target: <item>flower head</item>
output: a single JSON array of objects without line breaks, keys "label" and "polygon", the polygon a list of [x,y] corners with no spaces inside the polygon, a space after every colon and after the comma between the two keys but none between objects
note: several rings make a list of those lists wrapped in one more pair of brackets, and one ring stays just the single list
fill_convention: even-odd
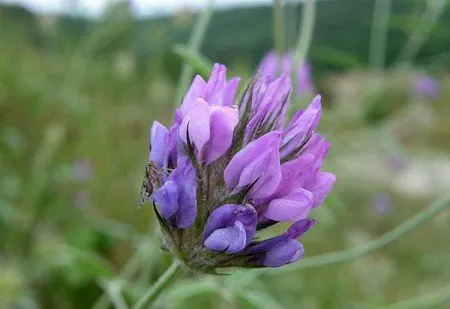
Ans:
[{"label": "flower head", "polygon": [[[321,98],[317,95],[307,109],[297,112],[288,123],[284,123],[291,90],[290,78],[284,75],[271,79],[264,75],[255,77],[245,91],[238,106],[234,105],[239,78],[226,79],[226,67],[216,64],[208,81],[204,81],[200,76],[195,77],[176,114],[172,127],[168,129],[158,122],[154,123],[151,130],[149,159],[158,170],[155,180],[156,186],[152,199],[156,213],[164,234],[164,247],[193,269],[205,272],[214,272],[221,267],[277,267],[297,261],[303,254],[303,246],[296,240],[312,227],[316,221],[309,219],[311,211],[324,201],[335,180],[335,175],[320,170],[330,145],[316,130],[321,116]],[[256,240],[256,232],[279,222],[291,222],[291,226],[284,234],[265,240]]]},{"label": "flower head", "polygon": [[312,92],[314,87],[312,81],[310,64],[304,63],[303,65],[293,69],[294,62],[292,53],[286,54],[280,57],[276,52],[272,51],[265,56],[261,62],[260,67],[260,72],[261,76],[267,76],[270,81],[274,80],[281,73],[285,75],[289,76],[294,72],[296,81],[295,90],[297,96],[304,94]]}]

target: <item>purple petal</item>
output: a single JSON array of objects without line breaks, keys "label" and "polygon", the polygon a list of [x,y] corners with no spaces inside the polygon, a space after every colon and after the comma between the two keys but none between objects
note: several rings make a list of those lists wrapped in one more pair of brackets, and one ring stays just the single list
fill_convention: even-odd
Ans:
[{"label": "purple petal", "polygon": [[317,155],[310,153],[305,153],[296,159],[282,164],[281,167],[282,178],[275,194],[275,195],[279,196],[283,196],[291,192],[295,185],[301,187],[313,176],[317,169]]},{"label": "purple petal", "polygon": [[315,130],[320,120],[321,114],[321,98],[318,94],[313,100],[306,110],[299,115],[295,115],[293,119],[288,125],[283,135],[281,150],[281,156],[284,157],[288,155],[302,145],[306,140]]},{"label": "purple petal", "polygon": [[[293,63],[293,59],[292,54],[287,54],[282,57],[282,73],[287,75],[291,75],[292,73]],[[297,77],[298,79],[298,76]]]},{"label": "purple petal", "polygon": [[312,192],[314,196],[314,202],[312,206],[313,208],[318,206],[318,205],[322,204],[328,194],[331,190],[337,177],[334,174],[326,172],[320,172],[306,187],[306,189]]},{"label": "purple petal", "polygon": [[180,109],[184,115],[190,109],[193,102],[198,98],[203,98],[205,91],[206,83],[201,76],[197,75],[194,79],[182,102]]},{"label": "purple petal", "polygon": [[281,243],[266,253],[265,253],[264,257],[262,261],[262,265],[269,267],[279,267],[291,263],[296,262],[303,255],[304,251],[303,247],[298,241],[294,240],[288,240]]},{"label": "purple petal", "polygon": [[235,212],[239,210],[239,205],[229,204],[221,206],[214,210],[208,218],[203,235],[206,239],[214,230],[222,228],[227,226],[236,218]]},{"label": "purple petal", "polygon": [[237,93],[237,92],[239,85],[241,79],[238,77],[234,77],[228,82],[224,90],[224,94],[222,95],[223,99],[222,105],[225,106],[233,106],[234,99]]},{"label": "purple petal", "polygon": [[254,139],[255,131],[261,131],[262,127],[266,132],[270,130],[279,130],[284,120],[288,100],[291,89],[290,80],[289,76],[284,75],[267,85],[267,89],[265,89],[263,94],[259,100],[256,95],[253,99],[253,112],[254,114],[249,122],[246,131],[246,136],[245,141],[248,142],[252,139]]},{"label": "purple petal", "polygon": [[302,188],[296,188],[287,195],[280,198],[275,199],[270,202],[264,213],[264,216],[269,219],[276,221],[297,221],[301,219],[305,219],[309,214],[312,208],[314,200],[314,195],[310,192]]},{"label": "purple petal", "polygon": [[176,166],[178,156],[177,153],[178,153],[177,148],[179,136],[179,125],[175,125],[171,127],[168,136],[167,145],[166,145],[164,161],[164,166],[165,168],[174,169]]},{"label": "purple petal", "polygon": [[213,107],[213,111],[211,115],[210,132],[210,139],[207,145],[205,152],[205,159],[207,165],[211,163],[223,155],[230,147],[232,142],[233,136],[233,132],[238,122],[238,113],[237,109],[229,107],[223,107],[219,106],[217,107]]},{"label": "purple petal", "polygon": [[189,131],[189,137],[190,141],[194,144],[199,153],[202,151],[203,147],[208,141],[210,138],[210,108],[207,102],[201,98],[197,98],[192,104],[190,108],[186,113],[180,126],[180,132],[179,132],[181,140],[187,143],[187,131]]},{"label": "purple petal", "polygon": [[261,62],[259,69],[259,74],[262,76],[267,76],[271,78],[269,79],[274,79],[276,78],[277,68],[277,63],[278,61],[277,56],[275,52],[269,52],[263,59]]},{"label": "purple petal", "polygon": [[233,253],[238,252],[244,249],[246,245],[246,234],[244,226],[240,221],[235,221],[233,225],[231,226],[213,231],[210,236],[208,236],[204,242],[204,245],[210,249],[216,251],[224,251],[228,253]]},{"label": "purple petal", "polygon": [[256,244],[250,246],[246,251],[246,253],[251,254],[256,254],[260,253],[263,254],[268,251],[288,240],[294,239],[300,237],[305,233],[315,224],[315,220],[307,219],[302,219],[292,224],[290,228],[283,234],[260,242]]},{"label": "purple petal", "polygon": [[208,237],[212,234],[214,230],[221,229],[233,225],[235,221],[240,221],[244,226],[246,234],[246,244],[250,243],[254,236],[256,232],[257,213],[255,209],[250,205],[239,205],[227,204],[215,209],[209,217],[206,223],[205,228],[203,235],[204,239]]},{"label": "purple petal", "polygon": [[168,136],[168,130],[160,123],[155,120],[151,128],[150,137],[150,146],[149,160],[155,162],[158,168],[162,168],[164,165],[165,149],[166,151]]},{"label": "purple petal", "polygon": [[215,63],[213,67],[210,77],[206,85],[205,90],[204,98],[208,103],[213,104],[218,98],[221,94],[226,85],[226,67],[223,65]]},{"label": "purple petal", "polygon": [[224,172],[224,178],[228,188],[236,193],[249,185],[254,184],[248,195],[250,198],[263,198],[271,195],[276,189],[281,179],[281,172],[278,149],[281,137],[280,132],[275,131],[267,134],[252,142],[247,145],[233,157]]},{"label": "purple petal", "polygon": [[[310,92],[313,88],[311,75],[311,71],[310,67],[308,63],[305,63],[301,66],[296,67],[298,68],[293,68],[293,57],[292,53],[286,54],[279,59],[279,57],[276,53],[272,51],[265,56],[262,61],[259,69],[260,75],[268,77],[271,81],[277,78],[279,72],[286,75],[292,75],[294,70],[296,75],[297,84],[295,88],[296,94],[298,96],[307,92]],[[278,68],[281,59],[281,69]]]},{"label": "purple petal", "polygon": [[315,225],[316,221],[312,219],[303,219],[298,221],[291,225],[284,235],[287,239],[293,239],[301,237],[304,234]]},{"label": "purple petal", "polygon": [[178,197],[178,189],[177,184],[173,181],[166,181],[162,187],[155,192],[153,200],[161,215],[161,216],[167,220],[170,220],[171,216],[178,212],[179,208]]},{"label": "purple petal", "polygon": [[179,160],[179,165],[169,176],[168,180],[176,183],[178,188],[178,200],[179,210],[173,224],[178,228],[188,228],[194,223],[197,212],[197,208],[196,187],[197,187],[195,170],[188,159]]},{"label": "purple petal", "polygon": [[306,93],[313,91],[313,87],[311,75],[311,69],[309,64],[304,62],[303,66],[297,68],[297,96]]}]

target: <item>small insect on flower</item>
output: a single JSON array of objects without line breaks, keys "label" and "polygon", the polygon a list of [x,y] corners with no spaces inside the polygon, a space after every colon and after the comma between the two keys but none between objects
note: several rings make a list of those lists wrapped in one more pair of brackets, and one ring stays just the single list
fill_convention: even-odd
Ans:
[{"label": "small insect on flower", "polygon": [[143,206],[146,202],[150,200],[154,192],[157,187],[159,179],[158,178],[159,170],[156,165],[154,161],[148,161],[145,171],[145,175],[141,187],[139,197],[137,203],[139,208]]}]

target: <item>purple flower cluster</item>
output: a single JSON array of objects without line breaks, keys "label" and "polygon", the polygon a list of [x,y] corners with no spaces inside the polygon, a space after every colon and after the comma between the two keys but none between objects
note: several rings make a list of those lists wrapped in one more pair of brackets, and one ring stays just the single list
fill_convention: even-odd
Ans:
[{"label": "purple flower cluster", "polygon": [[297,76],[295,76],[296,84],[294,89],[297,96],[312,92],[314,88],[311,75],[311,69],[309,64],[305,63],[301,66],[297,67],[293,72],[293,57],[292,53],[289,53],[280,57],[277,53],[272,51],[265,56],[261,62],[260,69],[260,75],[266,77],[272,81],[276,79],[280,73],[289,76],[293,73]]},{"label": "purple flower cluster", "polygon": [[[153,203],[165,237],[164,247],[170,251],[192,268],[202,271],[211,272],[220,267],[277,267],[297,261],[303,255],[303,246],[296,240],[314,225],[315,221],[308,218],[312,210],[323,202],[335,181],[335,175],[320,170],[330,145],[316,131],[321,115],[321,99],[318,95],[304,111],[299,111],[285,124],[285,117],[291,91],[291,83],[288,76],[282,75],[277,78],[255,77],[247,87],[238,105],[234,105],[240,78],[226,80],[226,66],[215,64],[208,82],[196,75],[177,112],[172,126],[169,130],[156,121],[151,128],[149,160],[158,168],[158,185],[153,196]],[[266,240],[255,239],[256,232],[279,222],[291,222],[292,226],[283,234]]]}]

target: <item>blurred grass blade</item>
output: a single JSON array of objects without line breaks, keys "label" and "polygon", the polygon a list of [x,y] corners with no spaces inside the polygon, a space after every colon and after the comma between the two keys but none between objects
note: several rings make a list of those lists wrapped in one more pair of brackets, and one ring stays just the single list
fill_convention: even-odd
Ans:
[{"label": "blurred grass blade", "polygon": [[[209,0],[207,6],[204,11],[199,17],[197,22],[193,29],[188,45],[189,50],[194,53],[197,53],[199,50],[204,36],[206,32],[208,26],[210,22],[214,7],[214,0]],[[175,104],[179,104],[181,101],[189,85],[192,76],[193,70],[190,64],[184,63],[182,67],[179,81],[177,87]]]},{"label": "blurred grass blade", "polygon": [[[129,259],[127,261],[121,272],[118,277],[121,280],[127,282],[133,276],[137,273],[144,262],[146,263],[144,269],[145,267],[149,268],[157,264],[155,263],[150,263],[148,258],[150,254],[153,260],[159,259],[161,252],[158,247],[159,243],[159,239],[157,231],[159,229],[155,228],[151,234],[151,237],[137,237],[138,247],[135,251],[134,255]],[[111,300],[106,293],[103,293],[95,302],[92,308],[95,309],[104,309],[108,308]],[[142,274],[146,274],[145,270]]]},{"label": "blurred grass blade", "polygon": [[412,32],[408,40],[400,52],[397,58],[394,63],[402,66],[406,65],[410,62],[415,58],[426,41],[430,32],[434,27],[437,23],[444,12],[445,7],[447,3],[447,0],[435,0],[433,1],[427,1],[426,3],[427,7],[425,12],[423,14],[421,20],[416,27]]},{"label": "blurred grass blade", "polygon": [[116,281],[117,280],[109,281],[101,280],[100,284],[106,293],[108,294],[115,309],[128,309],[128,306],[123,297],[121,291],[121,286],[120,282]]},{"label": "blurred grass blade", "polygon": [[283,306],[276,300],[270,296],[267,292],[255,291],[246,291],[238,294],[238,297],[246,301],[250,304],[255,308],[260,309],[283,309]]},{"label": "blurred grass blade", "polygon": [[199,73],[202,77],[207,78],[212,70],[213,65],[211,61],[204,56],[190,49],[183,45],[177,45],[173,48],[173,52],[184,60],[184,62],[191,66],[193,70]]},{"label": "blurred grass blade", "polygon": [[292,71],[291,76],[292,74],[293,85],[297,85],[297,80],[296,71],[298,67],[302,67],[304,63],[311,44],[315,24],[316,12],[316,0],[305,0],[302,10],[302,15],[300,27],[300,32],[299,37],[297,42],[297,46],[294,53]]},{"label": "blurred grass blade", "polygon": [[89,252],[85,252],[73,247],[68,247],[68,251],[73,257],[79,266],[87,273],[94,277],[97,277],[109,279],[113,278],[113,272],[108,262],[100,257],[96,255]]},{"label": "blurred grass blade", "polygon": [[254,282],[261,274],[262,273],[262,269],[257,270],[245,271],[241,271],[234,274],[230,276],[225,279],[225,283],[230,290],[233,291],[238,291]]},{"label": "blurred grass blade", "polygon": [[281,68],[281,60],[285,52],[284,47],[285,49],[285,28],[284,21],[283,0],[274,0],[273,9],[273,29],[274,43],[278,56],[278,62],[277,66],[280,71]]},{"label": "blurred grass blade", "polygon": [[169,301],[178,301],[183,300],[200,295],[205,294],[213,294],[211,293],[220,294],[220,287],[214,279],[210,278],[203,280],[194,279],[186,280],[181,282],[175,286],[163,297],[157,303],[163,303]]},{"label": "blurred grass blade", "polygon": [[395,303],[390,305],[377,308],[378,309],[418,309],[431,308],[448,300],[450,300],[450,285],[448,285],[443,288],[437,291],[433,292],[414,298],[409,299]]},{"label": "blurred grass blade", "polygon": [[362,60],[360,56],[351,52],[338,49],[333,47],[327,46],[322,46],[315,48],[314,53],[315,60],[322,63],[340,67],[341,68],[345,68],[356,69],[361,68],[365,66],[365,62]]},{"label": "blurred grass blade", "polygon": [[369,56],[369,63],[371,67],[377,70],[382,70],[385,65],[385,58],[387,39],[391,9],[391,0],[375,0],[375,6],[372,23],[371,36]]}]

